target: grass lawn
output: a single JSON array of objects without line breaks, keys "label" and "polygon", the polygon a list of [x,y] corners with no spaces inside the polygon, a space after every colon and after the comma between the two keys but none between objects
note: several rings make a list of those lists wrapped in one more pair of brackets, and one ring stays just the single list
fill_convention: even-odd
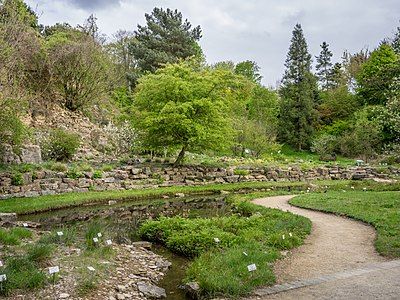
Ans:
[{"label": "grass lawn", "polygon": [[400,191],[375,192],[369,191],[363,192],[359,191],[349,192],[338,192],[333,191],[325,194],[310,194],[298,196],[290,201],[291,204],[301,207],[308,208],[345,215],[370,224],[376,228],[378,234],[376,239],[375,246],[378,252],[385,256],[396,258],[400,257]]},{"label": "grass lawn", "polygon": [[344,189],[349,190],[351,186],[358,190],[362,190],[365,186],[370,190],[400,190],[400,184],[396,183],[392,184],[385,184],[368,181],[328,180],[326,181],[300,182],[243,182],[228,184],[213,184],[198,186],[177,186],[135,190],[101,191],[102,192],[94,191],[82,193],[67,193],[59,195],[50,195],[25,198],[12,198],[0,201],[0,212],[5,213],[9,213],[26,214],[77,206],[93,203],[104,203],[110,200],[122,201],[125,200],[142,200],[160,197],[164,195],[174,196],[177,193],[183,193],[187,195],[219,193],[221,191],[230,191],[262,189],[269,189],[277,191],[297,192],[309,188],[313,191],[336,190],[340,190]]}]

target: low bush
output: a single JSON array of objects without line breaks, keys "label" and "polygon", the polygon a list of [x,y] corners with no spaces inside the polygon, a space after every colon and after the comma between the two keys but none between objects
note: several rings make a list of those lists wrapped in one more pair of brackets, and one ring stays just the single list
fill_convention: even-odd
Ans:
[{"label": "low bush", "polygon": [[56,129],[51,132],[49,137],[42,146],[42,154],[45,159],[52,159],[58,161],[66,161],[71,159],[76,152],[80,144],[80,139],[78,135],[73,133],[68,132],[61,129]]},{"label": "low bush", "polygon": [[22,186],[24,183],[23,175],[21,173],[17,172],[16,172],[12,174],[11,179],[11,184],[15,186]]}]

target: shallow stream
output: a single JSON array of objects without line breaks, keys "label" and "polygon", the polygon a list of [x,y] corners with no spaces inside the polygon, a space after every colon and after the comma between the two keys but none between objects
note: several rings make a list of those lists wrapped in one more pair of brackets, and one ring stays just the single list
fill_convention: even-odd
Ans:
[{"label": "shallow stream", "polygon": [[[223,196],[220,195],[216,196],[198,196],[183,198],[159,199],[140,201],[135,200],[119,202],[111,202],[107,205],[103,204],[99,205],[82,206],[28,215],[19,216],[19,221],[28,221],[40,223],[43,230],[52,230],[74,226],[79,227],[90,221],[98,221],[105,225],[112,234],[113,241],[120,243],[127,243],[140,240],[137,234],[137,230],[142,222],[162,216],[174,216],[178,215],[189,218],[200,217],[208,217],[221,216],[230,214],[230,208],[226,203]],[[167,299],[175,300],[186,299],[184,292],[179,287],[184,277],[186,268],[189,262],[186,258],[173,254],[165,248],[154,244],[151,250],[167,259],[173,264],[158,285],[166,290],[167,295]]]}]

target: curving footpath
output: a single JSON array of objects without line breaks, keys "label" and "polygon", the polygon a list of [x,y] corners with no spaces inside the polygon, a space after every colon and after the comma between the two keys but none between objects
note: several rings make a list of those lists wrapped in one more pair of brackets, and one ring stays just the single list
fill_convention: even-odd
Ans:
[{"label": "curving footpath", "polygon": [[277,277],[277,286],[262,288],[255,291],[252,299],[400,299],[400,261],[389,261],[377,253],[374,247],[375,231],[372,227],[350,219],[320,212],[298,208],[290,205],[288,202],[294,195],[263,198],[254,200],[256,204],[291,212],[309,218],[313,225],[312,232],[306,240],[305,244],[294,250],[285,258],[275,264],[275,273]]}]

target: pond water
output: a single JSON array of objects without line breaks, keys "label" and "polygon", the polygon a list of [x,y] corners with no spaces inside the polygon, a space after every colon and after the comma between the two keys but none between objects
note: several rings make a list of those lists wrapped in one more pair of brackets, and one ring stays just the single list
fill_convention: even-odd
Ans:
[{"label": "pond water", "polygon": [[[78,228],[92,221],[100,222],[103,226],[107,227],[107,231],[112,234],[111,238],[118,243],[127,243],[140,240],[137,234],[137,230],[142,222],[162,216],[174,216],[178,215],[189,218],[200,217],[210,217],[228,215],[230,214],[230,208],[226,203],[223,196],[220,195],[216,196],[197,196],[185,198],[161,199],[157,199],[142,201],[133,200],[114,203],[97,205],[84,206],[64,209],[28,215],[19,216],[19,220],[37,222],[41,224],[42,229],[49,230],[72,227]],[[183,257],[173,254],[165,248],[158,245],[153,245],[152,251],[168,259],[173,264],[158,285],[166,290],[167,298],[172,300],[187,299],[184,293],[179,287],[184,277],[189,260]]]}]

